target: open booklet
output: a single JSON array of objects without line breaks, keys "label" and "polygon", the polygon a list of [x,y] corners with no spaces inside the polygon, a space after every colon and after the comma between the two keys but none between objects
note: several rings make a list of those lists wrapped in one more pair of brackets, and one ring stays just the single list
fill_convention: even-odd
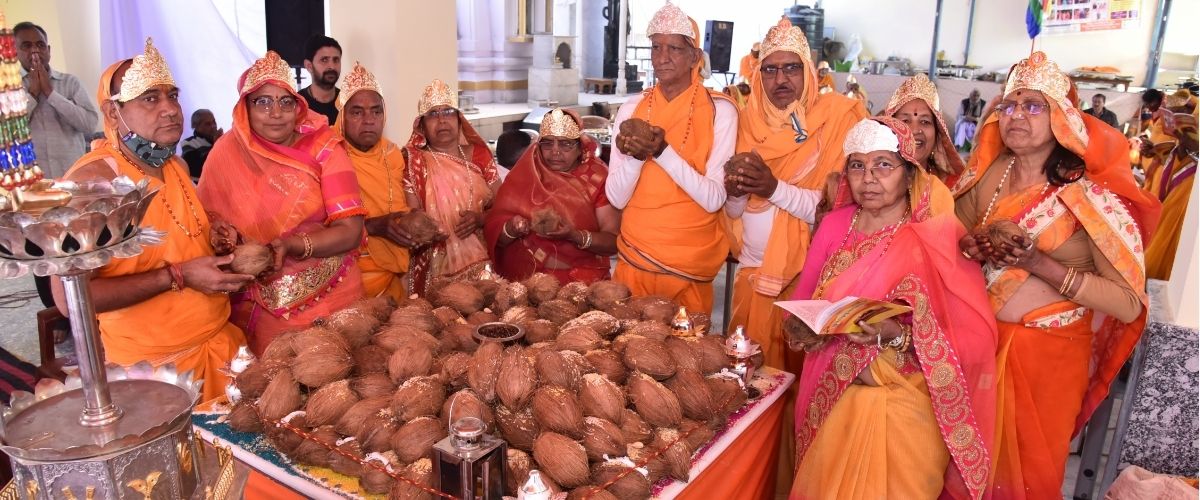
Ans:
[{"label": "open booklet", "polygon": [[819,335],[825,335],[849,333],[860,333],[864,330],[857,325],[861,321],[871,325],[886,319],[903,314],[912,310],[909,306],[871,299],[848,296],[834,302],[823,300],[800,300],[775,302],[775,305],[794,315]]}]

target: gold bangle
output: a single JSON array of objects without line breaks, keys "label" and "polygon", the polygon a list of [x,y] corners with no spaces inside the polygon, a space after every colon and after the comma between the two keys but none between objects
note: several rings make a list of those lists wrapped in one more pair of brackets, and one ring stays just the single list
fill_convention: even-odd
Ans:
[{"label": "gold bangle", "polygon": [[314,250],[312,242],[308,234],[306,233],[299,233],[302,239],[304,246],[304,252],[299,260],[305,260],[311,257]]},{"label": "gold bangle", "polygon": [[1077,271],[1076,268],[1070,267],[1067,270],[1059,289],[1059,294],[1065,296]]},{"label": "gold bangle", "polygon": [[592,242],[592,236],[590,231],[582,230],[581,229],[581,233],[583,233],[583,240],[577,247],[580,249],[586,249],[590,247]]}]

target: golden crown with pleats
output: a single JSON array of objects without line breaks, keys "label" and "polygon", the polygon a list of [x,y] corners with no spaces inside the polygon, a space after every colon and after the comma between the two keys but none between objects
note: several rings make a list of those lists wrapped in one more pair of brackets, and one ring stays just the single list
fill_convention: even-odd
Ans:
[{"label": "golden crown with pleats", "polygon": [[801,28],[793,25],[787,17],[782,17],[776,25],[769,29],[762,43],[760,51],[760,60],[765,58],[774,52],[783,51],[793,52],[800,56],[806,61],[811,60],[811,51],[805,34]]},{"label": "golden crown with pleats", "polygon": [[418,113],[423,116],[431,109],[438,106],[448,106],[457,109],[458,105],[457,100],[457,94],[451,89],[449,85],[439,79],[434,79],[430,84],[426,86],[418,103]]},{"label": "golden crown with pleats", "polygon": [[936,112],[940,111],[940,99],[936,85],[923,73],[919,73],[913,77],[903,82],[892,95],[886,107],[888,114],[892,114],[902,106],[915,99],[922,99],[930,106],[932,111]]},{"label": "golden crown with pleats", "polygon": [[681,9],[668,0],[665,5],[656,12],[651,19],[647,29],[647,36],[658,34],[676,34],[688,37],[695,43],[698,39],[693,22]]},{"label": "golden crown with pleats", "polygon": [[1058,102],[1063,109],[1076,107],[1067,99],[1071,86],[1070,78],[1060,70],[1057,64],[1049,60],[1043,52],[1036,50],[1029,58],[1021,60],[1011,72],[1005,85],[1004,93],[1005,97],[1017,90],[1024,89],[1040,91],[1048,98]]},{"label": "golden crown with pleats", "polygon": [[244,94],[264,83],[269,81],[281,84],[293,92],[297,91],[296,85],[291,76],[291,69],[285,60],[281,58],[279,54],[270,49],[265,56],[257,60],[246,73],[240,92]]},{"label": "golden crown with pleats", "polygon": [[543,137],[549,136],[560,137],[564,137],[570,139],[578,139],[582,133],[579,125],[572,116],[566,113],[560,108],[555,108],[544,116],[540,126],[539,135]]},{"label": "golden crown with pleats", "polygon": [[342,87],[336,102],[336,107],[341,110],[355,93],[364,90],[370,90],[382,95],[375,76],[364,67],[357,60],[352,70],[346,76],[343,80]]},{"label": "golden crown with pleats", "polygon": [[120,91],[114,98],[120,102],[128,102],[138,97],[155,86],[162,85],[176,86],[166,62],[159,51],[154,47],[152,39],[148,37],[145,43],[144,53],[133,58],[130,66],[125,73],[120,87]]}]

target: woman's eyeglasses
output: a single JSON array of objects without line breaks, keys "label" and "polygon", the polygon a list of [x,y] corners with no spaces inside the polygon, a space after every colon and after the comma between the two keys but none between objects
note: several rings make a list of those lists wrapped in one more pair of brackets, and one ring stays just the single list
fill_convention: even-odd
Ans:
[{"label": "woman's eyeglasses", "polygon": [[297,98],[290,96],[285,96],[275,99],[269,96],[261,96],[251,100],[250,103],[253,107],[262,112],[267,113],[271,112],[273,108],[277,107],[281,112],[290,112],[295,110],[298,104]]},{"label": "woman's eyeglasses", "polygon": [[1009,102],[1002,102],[997,105],[997,110],[1006,116],[1012,116],[1020,108],[1026,116],[1031,116],[1039,115],[1048,108],[1048,104],[1040,102],[1025,102],[1021,103]]},{"label": "woman's eyeglasses", "polygon": [[784,76],[791,77],[799,73],[802,69],[803,65],[799,63],[790,63],[792,64],[765,66],[761,66],[760,70],[766,77],[774,77],[781,72],[782,72]]},{"label": "woman's eyeglasses", "polygon": [[457,116],[458,110],[451,108],[443,108],[445,109],[433,110],[427,112],[426,116],[433,118],[447,118]]},{"label": "woman's eyeglasses", "polygon": [[875,165],[868,167],[864,162],[851,162],[846,167],[846,172],[849,177],[856,178],[862,178],[869,171],[873,177],[878,179],[888,177],[894,171],[903,165],[889,163],[891,162],[881,161]]},{"label": "woman's eyeglasses", "polygon": [[576,149],[579,145],[579,140],[561,140],[543,139],[538,141],[539,148],[546,149],[552,149],[569,151]]}]

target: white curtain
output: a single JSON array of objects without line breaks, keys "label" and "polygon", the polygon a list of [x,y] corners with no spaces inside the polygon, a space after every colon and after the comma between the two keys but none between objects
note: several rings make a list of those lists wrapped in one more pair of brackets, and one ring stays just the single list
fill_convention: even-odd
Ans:
[{"label": "white curtain", "polygon": [[185,128],[184,138],[191,135],[190,116],[195,109],[206,108],[212,110],[219,125],[228,131],[232,121],[232,110],[238,99],[236,85],[239,77],[265,50],[265,24],[260,15],[263,2],[240,2],[236,0],[193,0],[186,2],[167,0],[100,0],[101,56],[104,65],[142,53],[146,37],[152,37],[156,47],[163,55],[179,88]]}]

